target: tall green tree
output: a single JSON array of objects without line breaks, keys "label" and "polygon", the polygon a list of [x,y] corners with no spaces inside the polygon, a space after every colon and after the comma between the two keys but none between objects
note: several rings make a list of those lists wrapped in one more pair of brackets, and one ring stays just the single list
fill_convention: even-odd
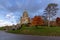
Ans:
[{"label": "tall green tree", "polygon": [[50,19],[54,16],[55,16],[58,10],[58,6],[57,8],[58,4],[53,3],[49,3],[51,4],[47,4],[49,5],[46,7],[44,12],[46,12],[43,14],[46,14],[46,18],[48,19],[48,26],[50,26]]}]

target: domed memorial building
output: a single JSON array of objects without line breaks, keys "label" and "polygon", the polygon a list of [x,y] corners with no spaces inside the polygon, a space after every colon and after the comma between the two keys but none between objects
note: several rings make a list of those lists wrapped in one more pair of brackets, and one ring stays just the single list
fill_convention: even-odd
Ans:
[{"label": "domed memorial building", "polygon": [[23,13],[23,14],[20,20],[20,25],[25,24],[31,23],[30,22],[30,17],[28,16],[28,12],[25,10]]},{"label": "domed memorial building", "polygon": [[23,13],[23,14],[18,24],[17,22],[17,25],[14,25],[10,27],[9,26],[4,28],[7,30],[16,30],[21,28],[21,25],[25,24],[29,24],[30,22],[30,17],[28,16],[28,12],[25,10]]}]

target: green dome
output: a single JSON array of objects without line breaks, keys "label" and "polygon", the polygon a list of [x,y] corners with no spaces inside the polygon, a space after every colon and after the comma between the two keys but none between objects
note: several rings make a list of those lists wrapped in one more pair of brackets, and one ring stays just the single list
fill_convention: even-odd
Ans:
[{"label": "green dome", "polygon": [[26,11],[23,12],[23,17],[28,17],[28,12]]}]

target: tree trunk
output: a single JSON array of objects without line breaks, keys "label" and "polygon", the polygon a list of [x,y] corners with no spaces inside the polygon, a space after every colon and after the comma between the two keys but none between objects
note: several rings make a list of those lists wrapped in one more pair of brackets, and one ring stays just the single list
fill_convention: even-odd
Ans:
[{"label": "tree trunk", "polygon": [[48,21],[48,27],[50,27],[50,16],[49,14]]},{"label": "tree trunk", "polygon": [[37,24],[36,26],[35,26],[37,30],[38,28]]}]

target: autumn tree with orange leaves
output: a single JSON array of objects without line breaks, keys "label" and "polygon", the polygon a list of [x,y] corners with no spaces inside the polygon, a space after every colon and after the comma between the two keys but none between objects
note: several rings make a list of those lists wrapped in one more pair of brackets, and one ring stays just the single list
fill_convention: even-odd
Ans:
[{"label": "autumn tree with orange leaves", "polygon": [[41,16],[35,16],[32,20],[31,24],[34,26],[39,26],[44,24],[44,22]]}]

